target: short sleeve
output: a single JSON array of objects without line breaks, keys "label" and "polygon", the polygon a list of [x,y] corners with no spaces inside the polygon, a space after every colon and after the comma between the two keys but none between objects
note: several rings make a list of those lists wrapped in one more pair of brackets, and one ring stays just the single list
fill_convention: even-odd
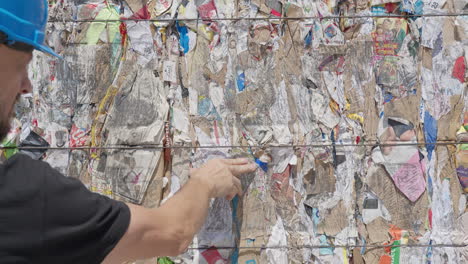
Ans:
[{"label": "short sleeve", "polygon": [[125,233],[129,225],[130,219],[130,214],[128,206],[122,202],[116,201],[102,195],[91,192],[79,181],[73,178],[65,177],[56,171],[51,169],[45,175],[45,185],[47,191],[45,197],[45,228],[44,232],[45,244],[45,250],[50,253],[59,254],[56,259],[53,257],[49,260],[54,263],[60,260],[73,259],[78,263],[101,263],[116,245]]},{"label": "short sleeve", "polygon": [[89,191],[79,180],[64,176],[44,162],[36,161],[24,156],[16,159],[15,163],[22,164],[24,168],[24,174],[29,174],[29,177],[35,177],[34,183],[38,185],[40,195],[34,195],[39,200],[34,202],[36,209],[39,214],[40,230],[41,259],[38,263],[101,263],[124,235],[130,223],[130,212],[128,207],[125,203],[113,200],[99,194]]}]

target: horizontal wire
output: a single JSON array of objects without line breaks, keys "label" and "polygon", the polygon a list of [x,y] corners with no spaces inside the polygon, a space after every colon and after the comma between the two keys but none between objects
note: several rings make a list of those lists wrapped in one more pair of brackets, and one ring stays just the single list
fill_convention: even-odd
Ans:
[{"label": "horizontal wire", "polygon": [[321,16],[312,16],[290,17],[246,17],[224,18],[211,18],[207,19],[199,18],[170,18],[148,19],[133,19],[129,18],[115,19],[99,19],[93,20],[89,19],[73,20],[69,19],[59,20],[54,20],[52,19],[47,22],[52,23],[81,23],[104,22],[104,23],[111,22],[141,21],[158,22],[167,22],[184,21],[188,22],[193,21],[235,21],[248,20],[252,21],[273,20],[296,20],[319,19],[330,19],[353,18],[399,18],[422,17],[446,17],[467,16],[468,13],[449,13],[445,14],[412,14],[390,15],[353,15]]},{"label": "horizontal wire", "polygon": [[447,141],[449,142],[441,141],[436,142],[421,142],[399,143],[364,143],[360,144],[350,143],[331,143],[303,144],[281,145],[230,145],[218,146],[214,145],[208,146],[174,146],[152,145],[147,145],[111,146],[103,146],[99,147],[95,146],[73,147],[48,147],[36,146],[14,147],[0,147],[0,150],[7,150],[11,149],[24,150],[151,150],[174,149],[215,149],[238,148],[260,148],[264,149],[269,148],[311,148],[334,147],[361,147],[378,146],[382,147],[393,146],[391,147],[406,146],[443,145],[441,146],[468,144],[468,142]]},{"label": "horizontal wire", "polygon": [[[468,247],[468,244],[426,244],[420,245],[422,244],[415,244],[413,245],[409,244],[404,245],[300,245],[291,247],[289,246],[241,246],[237,247],[233,246],[223,247],[215,247],[216,250],[223,249],[257,249],[261,250],[266,249],[297,249],[308,248],[312,249],[329,248],[390,248],[388,247],[395,248],[418,248],[433,247],[437,248],[452,247],[460,248],[464,247]],[[188,250],[204,250],[213,249],[213,247],[189,247]]]}]

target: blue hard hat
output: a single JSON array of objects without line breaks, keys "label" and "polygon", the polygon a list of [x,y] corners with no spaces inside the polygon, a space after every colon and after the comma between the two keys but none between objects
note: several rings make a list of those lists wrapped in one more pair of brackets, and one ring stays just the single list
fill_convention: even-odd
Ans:
[{"label": "blue hard hat", "polygon": [[18,42],[24,43],[29,45],[40,51],[45,52],[60,58],[62,58],[49,47],[44,45],[46,24],[48,19],[48,4],[47,0],[1,0],[0,5],[0,31],[7,35],[7,42],[11,44]]}]

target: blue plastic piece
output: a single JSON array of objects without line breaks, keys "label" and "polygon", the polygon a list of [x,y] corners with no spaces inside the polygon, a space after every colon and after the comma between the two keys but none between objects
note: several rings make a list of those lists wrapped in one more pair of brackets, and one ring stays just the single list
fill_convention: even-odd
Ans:
[{"label": "blue plastic piece", "polygon": [[437,140],[437,135],[438,131],[437,126],[437,120],[433,118],[431,114],[427,111],[426,111],[424,115],[424,127],[425,141],[431,144],[426,144],[426,148],[428,153],[428,159],[431,160],[433,152],[435,148],[435,144]]},{"label": "blue plastic piece", "polygon": [[312,31],[309,31],[306,36],[304,40],[305,42],[305,48],[309,48],[312,45],[313,35]]},{"label": "blue plastic piece", "polygon": [[384,93],[384,103],[386,103],[391,102],[394,98],[392,94],[388,93]]},{"label": "blue plastic piece", "polygon": [[[319,249],[319,254],[322,255],[333,255],[334,253],[334,248],[332,247],[323,247]],[[321,235],[319,238],[320,242],[320,246],[326,246],[330,245],[327,240],[327,236],[325,235]]]},{"label": "blue plastic piece", "polygon": [[255,158],[255,161],[263,171],[267,172],[268,168],[268,163],[263,162],[257,158],[256,160]]},{"label": "blue plastic piece", "polygon": [[237,81],[236,79],[238,91],[241,92],[245,89],[245,74],[244,72],[240,72],[239,74],[238,72]]},{"label": "blue plastic piece", "polygon": [[189,42],[190,42],[188,34],[188,28],[185,26],[180,26],[179,22],[177,22],[176,25],[178,32],[179,30],[180,40],[179,38],[180,45],[183,49],[184,54],[187,54],[189,50]]},{"label": "blue plastic piece", "polygon": [[[239,201],[239,197],[237,196],[235,196],[231,202],[232,204],[232,219],[236,226],[236,234],[239,239],[240,237],[240,227],[238,218],[237,213],[237,209]],[[231,264],[238,264],[239,251],[239,247],[238,249],[237,245],[234,251],[231,256]]]},{"label": "blue plastic piece", "polygon": [[57,54],[48,46],[44,45],[46,24],[48,19],[48,4],[47,0],[21,0],[7,1],[5,0],[0,2],[0,30],[8,36],[8,42],[11,43],[19,42],[31,45],[37,50],[48,53],[54,56],[62,58]]}]

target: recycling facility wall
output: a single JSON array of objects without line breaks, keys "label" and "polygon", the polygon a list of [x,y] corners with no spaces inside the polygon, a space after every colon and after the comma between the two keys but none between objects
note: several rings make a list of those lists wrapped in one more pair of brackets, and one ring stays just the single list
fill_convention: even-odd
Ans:
[{"label": "recycling facility wall", "polygon": [[[36,53],[29,69],[35,93],[22,98],[17,107],[13,128],[3,146],[39,146],[45,149],[21,149],[24,153],[47,162],[69,177],[79,178],[90,190],[121,200],[156,208],[177,192],[189,178],[189,168],[200,166],[211,158],[248,157],[260,166],[254,174],[242,176],[244,195],[233,200],[217,199],[212,202],[207,221],[186,253],[176,258],[160,258],[158,263],[381,263],[468,263],[468,144],[468,98],[466,94],[468,36],[467,0],[299,0],[295,1],[277,0],[112,0],[51,0],[47,42],[62,56],[62,60]],[[2,150],[3,160],[14,154],[15,149]]]}]

